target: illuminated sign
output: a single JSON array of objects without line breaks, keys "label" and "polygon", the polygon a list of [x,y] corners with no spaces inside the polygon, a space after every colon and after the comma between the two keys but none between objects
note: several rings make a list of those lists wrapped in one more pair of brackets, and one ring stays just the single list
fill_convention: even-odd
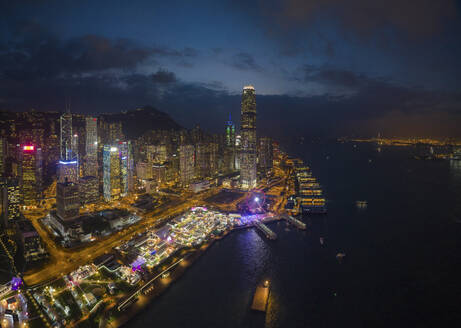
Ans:
[{"label": "illuminated sign", "polygon": [[32,145],[27,145],[23,147],[23,150],[28,151],[32,151],[34,150],[34,146]]},{"label": "illuminated sign", "polygon": [[77,161],[59,161],[59,164],[65,164],[63,165],[73,164],[77,164]]}]

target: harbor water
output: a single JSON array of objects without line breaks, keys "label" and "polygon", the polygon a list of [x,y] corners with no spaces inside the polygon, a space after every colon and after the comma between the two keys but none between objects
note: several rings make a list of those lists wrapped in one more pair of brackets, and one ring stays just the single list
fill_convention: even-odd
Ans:
[{"label": "harbor water", "polygon": [[[373,144],[325,143],[293,146],[289,151],[305,160],[322,186],[328,200],[328,214],[302,218],[307,226],[307,230],[300,230],[284,221],[268,223],[268,227],[277,234],[277,240],[269,240],[255,229],[239,230],[216,242],[166,292],[133,318],[126,327],[166,326],[170,328],[201,327],[443,327],[461,323],[461,312],[458,308],[461,298],[461,161],[426,161],[410,159],[411,148],[382,147],[379,153]],[[271,289],[266,313],[251,311],[250,307],[255,289],[263,279],[270,279]],[[359,208],[356,201],[367,201],[367,206]],[[336,256],[340,251],[346,255],[340,262]]]}]

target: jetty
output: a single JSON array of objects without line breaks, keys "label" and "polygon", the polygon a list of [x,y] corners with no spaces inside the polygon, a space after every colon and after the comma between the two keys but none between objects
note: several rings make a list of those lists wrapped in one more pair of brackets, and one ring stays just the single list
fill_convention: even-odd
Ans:
[{"label": "jetty", "polygon": [[269,229],[264,223],[256,221],[254,224],[267,238],[273,240],[277,239],[277,237],[276,233]]},{"label": "jetty", "polygon": [[301,221],[297,219],[296,219],[290,215],[286,214],[285,213],[282,217],[288,222],[292,224],[298,228],[304,230],[306,229],[306,224]]},{"label": "jetty", "polygon": [[267,307],[269,293],[270,289],[268,280],[262,286],[258,286],[256,289],[251,307],[252,310],[260,311],[265,312]]}]

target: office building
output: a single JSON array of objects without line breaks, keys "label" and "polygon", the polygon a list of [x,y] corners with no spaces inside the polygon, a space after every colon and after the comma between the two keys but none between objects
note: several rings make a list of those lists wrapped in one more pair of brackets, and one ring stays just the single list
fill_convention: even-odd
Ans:
[{"label": "office building", "polygon": [[31,222],[27,220],[21,220],[17,222],[19,239],[22,245],[23,253],[26,264],[42,260],[48,257],[48,254],[40,237],[38,233],[35,229]]},{"label": "office building", "polygon": [[72,115],[69,110],[65,112],[67,113],[62,114],[60,118],[60,160],[73,160],[74,158],[72,151],[72,140],[73,136],[72,131]]},{"label": "office building", "polygon": [[120,155],[119,148],[114,146],[109,145],[105,145],[103,149],[103,192],[105,201],[111,201],[120,198],[122,188],[121,179],[121,170]]},{"label": "office building", "polygon": [[79,188],[77,184],[72,182],[66,182],[62,183],[57,183],[56,190],[56,204],[57,214],[61,219],[65,220],[69,220],[75,218],[79,215],[80,201]]},{"label": "office building", "polygon": [[240,181],[242,189],[251,189],[256,187],[256,161],[257,157],[256,150],[256,107],[255,90],[253,86],[245,86],[243,90],[241,108],[241,139],[240,162]]},{"label": "office building", "polygon": [[78,162],[75,158],[74,160],[60,160],[58,163],[58,181],[59,183],[63,183],[67,181],[70,182],[77,183],[79,178],[78,167]]},{"label": "office building", "polygon": [[23,145],[22,150],[20,154],[20,185],[23,196],[23,201],[24,205],[28,206],[36,204],[39,197],[39,181],[38,174],[39,170],[36,168],[40,165],[39,161],[40,157],[36,154],[40,151],[33,145]]},{"label": "office building", "polygon": [[181,145],[179,149],[179,161],[180,181],[183,186],[188,186],[194,177],[194,145]]},{"label": "office building", "polygon": [[85,117],[85,152],[84,175],[89,176],[98,177],[98,145],[97,122],[97,118],[91,117]]},{"label": "office building", "polygon": [[133,191],[133,168],[134,164],[133,163],[131,141],[125,141],[123,142],[119,142],[120,169],[121,177],[121,195],[124,196]]},{"label": "office building", "polygon": [[86,177],[82,177],[79,181],[80,199],[80,200],[82,204],[90,204],[99,201],[99,182],[97,177],[91,176],[84,176]]},{"label": "office building", "polygon": [[3,227],[9,226],[10,222],[19,219],[21,214],[20,211],[21,197],[21,193],[19,183],[16,178],[5,178],[0,181],[0,191],[2,211],[3,223]]},{"label": "office building", "polygon": [[273,157],[272,140],[269,138],[265,137],[258,139],[258,166],[262,171],[266,172],[270,170],[273,166]]}]

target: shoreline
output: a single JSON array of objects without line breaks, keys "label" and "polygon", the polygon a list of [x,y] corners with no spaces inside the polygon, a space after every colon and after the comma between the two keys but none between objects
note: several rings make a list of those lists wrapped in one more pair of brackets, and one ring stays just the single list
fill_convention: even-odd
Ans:
[{"label": "shoreline", "polygon": [[117,312],[116,321],[108,324],[107,327],[123,327],[131,320],[143,311],[159,297],[163,295],[170,287],[175,282],[185,274],[188,268],[192,266],[214,243],[226,237],[233,232],[251,228],[253,226],[244,226],[242,227],[236,227],[226,231],[221,235],[210,240],[197,248],[185,250],[186,254],[179,259],[184,259],[180,265],[176,265],[170,272],[168,278],[160,278],[160,283],[156,281],[151,285],[155,287],[150,293],[146,294],[142,293],[138,296],[138,300],[128,308],[125,312]]}]

